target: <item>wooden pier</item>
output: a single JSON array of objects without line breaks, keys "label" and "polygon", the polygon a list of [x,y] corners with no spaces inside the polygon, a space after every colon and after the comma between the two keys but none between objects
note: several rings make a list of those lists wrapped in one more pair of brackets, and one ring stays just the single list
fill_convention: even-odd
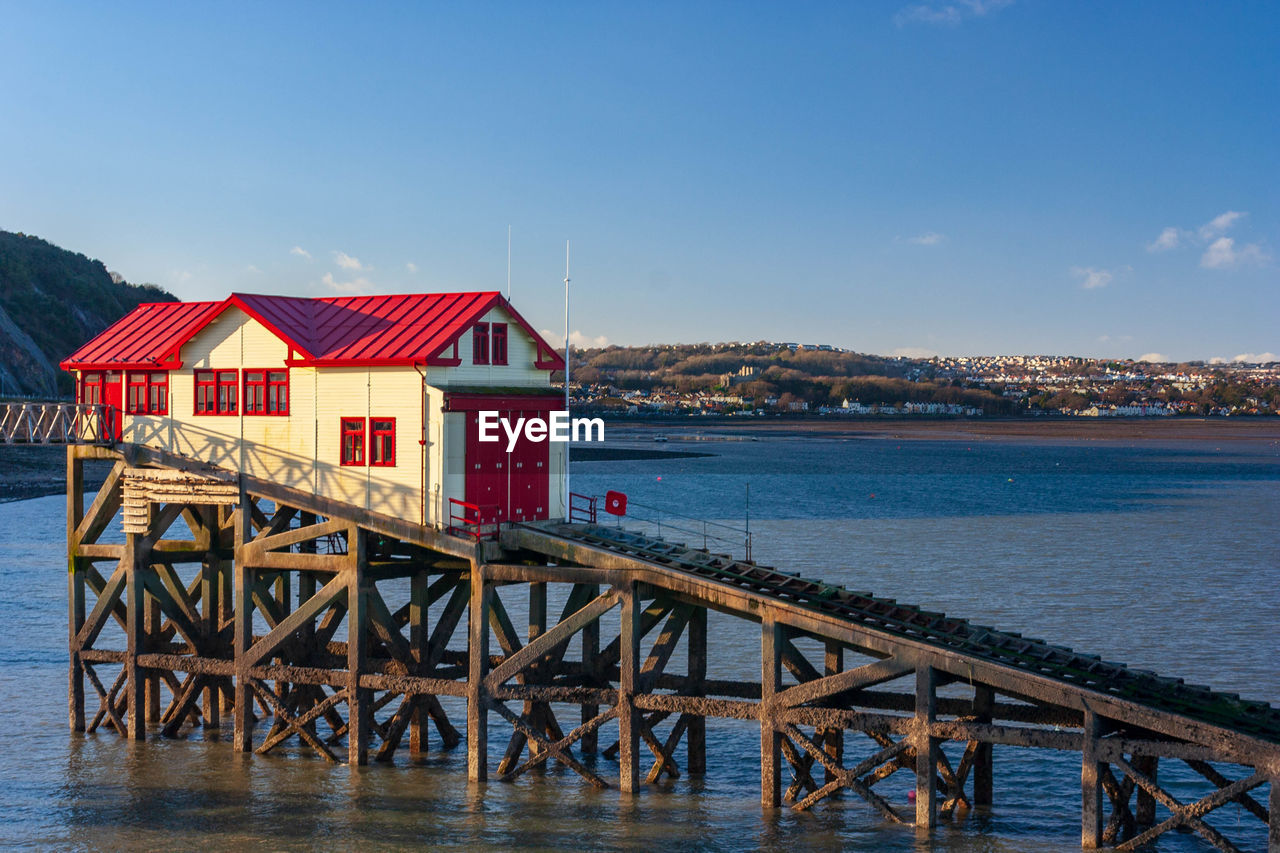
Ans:
[{"label": "wooden pier", "polygon": [[[993,744],[1074,752],[1081,756],[1081,844],[1133,850],[1172,829],[1190,829],[1219,850],[1238,849],[1204,816],[1232,802],[1250,817],[1236,840],[1280,853],[1280,710],[1024,637],[610,526],[544,522],[505,524],[493,540],[449,533],[137,445],[68,446],[68,560],[71,728],[75,732],[111,731],[130,739],[178,735],[192,727],[232,730],[233,749],[261,754],[300,744],[326,762],[358,764],[465,742],[471,781],[512,780],[540,765],[558,761],[592,785],[631,793],[662,778],[707,772],[707,722],[725,718],[759,723],[762,807],[808,810],[842,790],[868,801],[886,821],[912,823],[926,833],[941,819],[968,809],[993,808]],[[759,624],[760,678],[741,682],[708,677],[708,617]],[[1161,769],[1182,762],[1204,780],[1203,796],[1181,803],[1161,784]],[[890,801],[876,786],[901,769],[915,776],[914,812]],[[492,715],[509,722],[513,733],[495,766],[487,759]],[[84,460],[105,459],[113,468],[97,494],[84,494]],[[506,608],[518,595],[528,601],[528,629],[518,630]],[[466,720],[451,719],[438,697],[465,698]],[[104,531],[120,515],[124,541],[105,542]],[[966,744],[954,764],[940,748],[948,740]]]}]

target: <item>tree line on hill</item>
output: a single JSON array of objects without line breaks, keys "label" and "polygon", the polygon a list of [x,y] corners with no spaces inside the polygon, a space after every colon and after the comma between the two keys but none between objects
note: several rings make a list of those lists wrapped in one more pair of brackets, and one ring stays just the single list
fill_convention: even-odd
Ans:
[{"label": "tree line on hill", "polygon": [[58,368],[58,362],[142,302],[177,301],[172,294],[152,284],[133,285],[108,270],[102,262],[59,247],[37,237],[17,232],[0,231],[0,393],[9,396],[66,397],[74,393],[73,379]]},{"label": "tree line on hill", "polygon": [[[747,344],[703,344],[585,349],[574,353],[573,381],[588,385],[609,385],[621,391],[673,391],[680,394],[717,393],[741,397],[762,406],[764,400],[803,401],[813,406],[840,406],[846,400],[881,403],[940,403],[976,407],[991,415],[1014,413],[1015,403],[988,389],[961,382],[922,376],[920,362],[837,350],[798,349],[766,343]],[[744,368],[754,373],[742,374]]]}]

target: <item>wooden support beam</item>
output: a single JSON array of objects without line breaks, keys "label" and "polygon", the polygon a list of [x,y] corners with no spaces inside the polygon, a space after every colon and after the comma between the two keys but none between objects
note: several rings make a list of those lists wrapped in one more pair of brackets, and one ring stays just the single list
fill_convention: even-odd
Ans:
[{"label": "wooden support beam", "polygon": [[641,608],[637,587],[634,582],[627,582],[611,591],[612,595],[621,597],[622,606],[619,645],[620,676],[617,709],[619,729],[620,790],[625,794],[637,793],[639,785],[639,712],[635,705],[640,666]]},{"label": "wooden support beam", "polygon": [[1269,786],[1268,809],[1269,813],[1268,832],[1268,853],[1280,853],[1280,770],[1270,775]]},{"label": "wooden support beam", "polygon": [[248,652],[252,644],[254,573],[246,561],[245,546],[252,536],[252,525],[249,505],[251,501],[242,484],[239,505],[234,516],[235,527],[234,602],[232,608],[234,623],[234,651],[236,666],[234,689],[234,727],[233,744],[236,751],[245,752],[252,751],[252,730],[255,718],[251,708],[252,699],[249,684]]},{"label": "wooden support beam", "polygon": [[[844,669],[844,648],[837,643],[827,642],[824,649],[824,676],[828,678],[840,674]],[[827,728],[824,743],[824,749],[836,765],[843,765],[844,735],[843,729],[836,727]],[[835,777],[830,770],[824,768],[824,784],[828,784],[834,781]]]},{"label": "wooden support beam", "polygon": [[[588,679],[590,684],[596,687],[599,683],[599,675],[594,670],[594,664],[600,653],[600,625],[597,619],[584,627],[581,636],[581,659],[583,667],[589,672]],[[594,755],[598,749],[598,725],[585,732],[579,743],[581,754]],[[586,724],[599,715],[599,705],[587,702],[581,705],[581,723]],[[589,598],[595,598],[599,593],[598,584],[582,584],[584,592]]]},{"label": "wooden support beam", "polygon": [[66,539],[68,559],[68,610],[69,674],[68,695],[69,725],[73,733],[85,732],[85,674],[77,639],[86,617],[86,581],[85,570],[90,564],[76,556],[79,543],[75,537],[75,532],[83,518],[84,509],[83,492],[83,460],[75,454],[73,446],[69,446],[66,459],[67,491],[66,520]]},{"label": "wooden support beam", "polygon": [[759,707],[760,718],[761,804],[765,809],[777,808],[781,801],[781,736],[775,721],[781,681],[781,648],[783,641],[783,628],[774,620],[772,612],[766,611],[761,622],[761,701]]},{"label": "wooden support beam", "polygon": [[1082,827],[1081,846],[1086,849],[1095,849],[1103,845],[1103,795],[1102,776],[1105,764],[1100,760],[1098,742],[1104,732],[1101,718],[1091,708],[1086,708],[1084,714],[1084,726],[1082,744]]},{"label": "wooden support beam", "polygon": [[486,677],[489,688],[495,688],[516,675],[540,658],[568,640],[583,627],[617,605],[621,594],[615,588],[601,594],[539,637],[509,656]]},{"label": "wooden support beam", "polygon": [[137,662],[138,655],[145,651],[145,577],[143,573],[146,557],[146,544],[139,534],[126,534],[125,552],[126,580],[127,642],[125,668],[126,672],[127,720],[128,737],[132,740],[146,740],[146,695],[145,685],[146,675]]},{"label": "wooden support beam", "polygon": [[939,756],[939,741],[931,735],[930,729],[936,717],[936,671],[928,665],[921,665],[916,670],[916,701],[915,728],[912,740],[916,755],[916,825],[918,829],[931,830],[936,826],[938,812],[937,785],[935,771]]},{"label": "wooden support beam", "polygon": [[348,559],[347,622],[348,626],[347,665],[349,682],[347,687],[348,713],[348,763],[353,766],[365,765],[368,761],[369,736],[372,719],[372,691],[360,686],[360,678],[366,667],[368,651],[370,600],[373,593],[369,588],[370,582],[366,576],[367,564],[367,534],[363,529],[353,526],[348,531]]},{"label": "wooden support beam", "polygon": [[[989,742],[977,741],[972,763],[973,787],[973,806],[980,808],[987,808],[993,804],[994,777],[993,770],[993,745]],[[979,684],[974,686],[973,709],[974,722],[990,725],[995,704],[995,692],[992,688]]]},{"label": "wooden support beam", "polygon": [[471,782],[484,782],[487,777],[488,728],[487,723],[488,700],[484,689],[489,665],[489,603],[492,590],[485,581],[483,564],[478,561],[472,563],[470,578],[468,642],[468,706],[467,729],[468,751],[468,777]]},{"label": "wooden support beam", "polygon": [[[707,630],[708,610],[704,607],[695,607],[688,624],[688,681],[685,689],[692,696],[705,697],[705,683],[707,671]],[[686,743],[687,755],[686,762],[687,772],[691,775],[701,775],[706,773],[706,715],[694,712],[687,714]]]},{"label": "wooden support beam", "polygon": [[[414,664],[412,673],[419,676],[424,675],[428,656],[428,628],[430,577],[427,570],[417,570],[410,579],[409,624],[410,633],[409,644]],[[428,752],[429,744],[427,730],[428,711],[426,702],[420,697],[413,697],[411,716],[409,724],[409,749],[411,757],[418,757]]]}]

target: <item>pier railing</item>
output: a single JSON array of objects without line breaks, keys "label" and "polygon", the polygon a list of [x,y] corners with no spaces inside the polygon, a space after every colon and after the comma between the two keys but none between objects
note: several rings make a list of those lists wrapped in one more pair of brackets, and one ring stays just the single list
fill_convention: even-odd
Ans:
[{"label": "pier railing", "polygon": [[[629,528],[651,533],[659,538],[674,534],[693,542],[700,542],[703,550],[710,550],[714,547],[731,552],[741,548],[744,560],[752,560],[752,536],[749,526],[738,526],[724,522],[705,519],[679,513],[666,508],[650,505],[629,499],[626,504],[626,522]],[[622,525],[622,516],[617,516],[618,524]]]},{"label": "pier railing", "polygon": [[7,444],[110,444],[112,440],[112,425],[119,414],[115,407],[97,404],[81,404],[61,402],[20,401],[0,403],[0,440]]}]

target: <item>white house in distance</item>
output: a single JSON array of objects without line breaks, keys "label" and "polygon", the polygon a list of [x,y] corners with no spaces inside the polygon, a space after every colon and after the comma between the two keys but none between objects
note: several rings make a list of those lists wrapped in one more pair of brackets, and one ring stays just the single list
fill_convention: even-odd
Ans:
[{"label": "white house in distance", "polygon": [[506,441],[479,442],[478,412],[497,410],[506,418],[541,416],[564,407],[562,395],[550,386],[550,371],[563,368],[563,358],[496,291],[405,295],[307,298],[235,294],[220,302],[144,303],[87,343],[60,364],[76,376],[78,402],[113,405],[119,413],[110,425],[116,440],[151,446],[395,517],[433,526],[448,525],[456,500],[496,508],[496,520],[527,520],[564,516],[564,443],[520,441],[509,454]]}]

